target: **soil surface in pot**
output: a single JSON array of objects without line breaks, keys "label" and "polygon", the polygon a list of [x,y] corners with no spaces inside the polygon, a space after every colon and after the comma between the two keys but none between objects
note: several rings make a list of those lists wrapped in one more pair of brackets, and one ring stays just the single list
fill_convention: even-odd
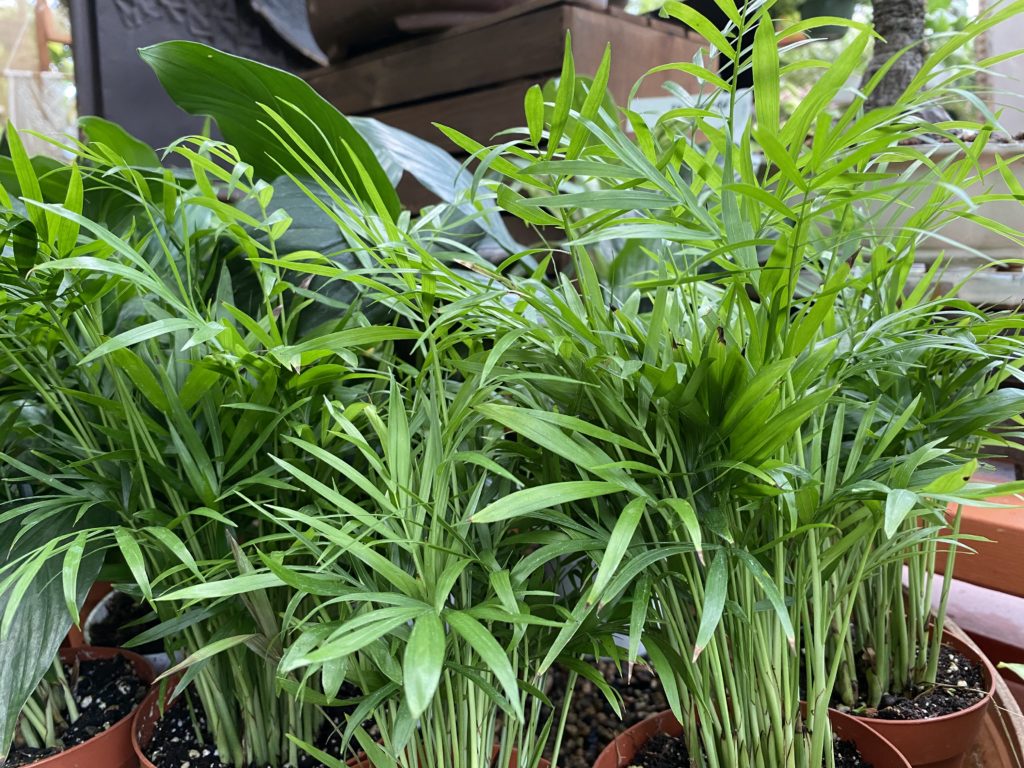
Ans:
[{"label": "soil surface in pot", "polygon": [[[690,758],[682,737],[676,737],[660,734],[650,739],[634,758],[630,766],[637,768],[691,768]],[[873,768],[872,764],[863,759],[854,743],[836,739],[835,744],[835,768]]]},{"label": "soil surface in pot", "polygon": [[[228,768],[220,759],[209,730],[207,716],[197,697],[180,696],[171,705],[157,723],[150,741],[143,750],[147,758],[158,768]],[[352,753],[342,755],[341,748],[341,735],[347,723],[347,715],[351,708],[327,710],[331,721],[323,725],[314,746],[327,754],[344,762]],[[299,749],[299,766],[291,768],[322,768],[322,764]],[[358,697],[359,693],[356,689],[344,686],[338,695],[341,699]],[[199,734],[194,726],[190,708],[194,710],[196,723],[199,727]],[[252,768],[265,768],[253,764]]]},{"label": "soil surface in pot", "polygon": [[[114,591],[104,604],[108,612],[102,619],[89,624],[89,643],[96,646],[115,648],[123,647],[133,638],[158,624],[155,614],[146,606],[123,593]],[[146,654],[161,653],[165,650],[161,641],[152,641],[138,648],[132,648],[137,653]]]},{"label": "soil surface in pot", "polygon": [[[70,749],[105,731],[130,714],[145,695],[148,686],[139,679],[131,665],[122,655],[108,659],[80,660],[77,671],[71,666],[65,664],[65,674],[72,683],[72,692],[81,716],[65,730],[61,737],[63,749]],[[59,749],[38,749],[14,746],[4,768],[28,765],[57,753]]]},{"label": "soil surface in pot", "polygon": [[[623,699],[622,714],[624,719],[620,720],[596,685],[582,677],[577,680],[559,755],[559,768],[591,768],[603,748],[621,732],[650,716],[669,709],[668,703],[660,683],[648,667],[634,665],[631,682],[627,684],[625,676],[620,674],[614,663],[600,660],[595,666],[607,682]],[[549,695],[556,711],[560,711],[568,683],[568,672],[559,666],[552,671]],[[553,744],[549,744],[545,757],[550,757]]]},{"label": "soil surface in pot", "polygon": [[890,720],[917,720],[937,717],[955,713],[973,706],[984,698],[987,690],[983,667],[949,646],[942,646],[939,660],[936,684],[932,686],[920,686],[901,695],[887,694],[881,699],[881,705],[877,710],[869,708],[854,709],[853,713],[862,716]]}]

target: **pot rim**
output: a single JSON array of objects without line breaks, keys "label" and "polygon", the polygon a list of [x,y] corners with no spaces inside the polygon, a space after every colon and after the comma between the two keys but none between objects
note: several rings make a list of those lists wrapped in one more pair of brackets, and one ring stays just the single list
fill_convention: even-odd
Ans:
[{"label": "pot rim", "polygon": [[951,713],[934,717],[911,720],[893,720],[856,714],[852,712],[845,714],[874,727],[879,724],[888,729],[910,728],[947,722],[974,714],[979,710],[988,707],[994,697],[996,689],[996,678],[998,674],[991,662],[982,652],[975,650],[947,630],[943,630],[943,645],[950,645],[958,651],[968,657],[979,662],[988,681],[988,686],[984,697],[970,707]]},{"label": "pot rim", "polygon": [[[665,732],[664,721],[682,730],[682,726],[670,709],[650,715],[616,735],[602,750],[595,761],[594,766],[600,765],[605,754],[610,753],[615,756],[614,764],[618,765],[622,756],[617,746],[625,736],[635,741],[634,734],[657,720],[659,731]],[[884,745],[894,756],[898,756],[902,761],[901,765],[907,768],[911,768],[910,763],[889,739],[883,734],[873,729],[861,719],[829,707],[829,719],[835,733],[836,720],[845,721],[850,725],[863,731],[865,735]],[[806,703],[801,701],[801,712],[805,709]],[[895,765],[888,768],[897,768]],[[857,740],[853,738],[855,745]]]},{"label": "pot rim", "polygon": [[[162,686],[163,681],[152,686],[133,714],[130,736],[133,750],[139,760],[140,768],[155,768],[155,764],[151,762],[145,754],[144,748],[152,737],[152,733],[145,745],[140,742],[139,735],[145,713],[154,712],[154,729],[162,714],[175,701],[174,691],[181,677],[175,676],[166,680],[166,687]],[[161,694],[163,698],[162,707],[160,702]]]}]

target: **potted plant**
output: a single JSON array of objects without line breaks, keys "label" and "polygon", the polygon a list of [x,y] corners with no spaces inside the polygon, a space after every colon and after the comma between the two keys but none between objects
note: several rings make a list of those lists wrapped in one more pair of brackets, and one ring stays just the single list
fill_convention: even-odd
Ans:
[{"label": "potted plant", "polygon": [[[251,581],[273,584],[290,596],[294,641],[283,649],[278,667],[281,675],[320,676],[328,688],[300,693],[320,700],[344,679],[366,693],[349,719],[343,741],[356,740],[372,766],[544,766],[543,749],[554,738],[554,762],[565,711],[551,710],[545,691],[546,651],[563,630],[577,594],[554,586],[584,581],[592,566],[586,542],[561,541],[543,519],[557,514],[561,501],[601,495],[602,484],[531,484],[535,456],[504,452],[502,434],[475,407],[489,397],[489,388],[473,377],[457,385],[451,378],[450,359],[428,342],[434,362],[419,372],[392,378],[387,390],[363,404],[326,403],[328,432],[339,435],[350,450],[331,449],[312,441],[295,439],[296,457],[274,459],[310,499],[304,506],[261,505],[259,510],[292,546],[267,557],[261,540],[243,548],[256,564],[251,575],[187,586],[165,599],[247,595]],[[611,631],[592,621],[579,630],[584,649],[611,648]],[[557,658],[572,670],[604,685],[596,672],[578,661],[579,648],[570,643]],[[307,742],[299,745],[327,765],[340,765]]]},{"label": "potted plant", "polygon": [[[971,481],[986,446],[997,451],[1012,444],[1024,397],[1012,384],[1019,376],[1020,343],[1008,332],[1015,322],[1012,313],[984,311],[937,292],[926,283],[909,292],[902,277],[894,282],[880,279],[867,289],[867,300],[854,307],[848,322],[865,325],[885,322],[894,336],[884,342],[875,339],[851,350],[850,362],[867,374],[861,384],[850,381],[851,394],[873,405],[861,427],[886,436],[874,450],[881,457],[893,446],[903,455],[943,454],[948,468],[916,493],[887,497],[888,530],[903,529],[909,534],[929,530],[938,535],[888,562],[861,585],[848,642],[830,651],[842,660],[835,698],[896,744],[914,765],[959,765],[974,742],[994,692],[996,674],[990,662],[943,632],[951,578],[943,579],[936,572],[937,554],[947,548],[946,574],[952,573],[958,547],[970,544],[958,541],[960,508],[970,498],[985,498],[999,493],[1001,489]],[[897,365],[883,366],[857,360],[875,344],[896,342],[907,350]],[[937,611],[932,610],[934,592],[941,594]],[[930,304],[940,311],[921,311]],[[956,511],[947,517],[947,504]]]},{"label": "potted plant", "polygon": [[[300,742],[332,737],[325,701],[336,701],[340,684],[335,667],[313,677],[275,674],[291,628],[280,623],[288,595],[269,588],[224,600],[211,593],[190,612],[162,597],[192,582],[251,572],[241,544],[262,535],[264,521],[254,504],[289,504],[301,510],[310,492],[288,485],[286,470],[270,459],[293,460],[293,438],[306,438],[325,417],[320,404],[329,392],[345,399],[371,395],[379,386],[375,366],[393,360],[390,343],[418,337],[418,331],[368,321],[358,296],[371,284],[351,272],[373,261],[360,242],[394,227],[398,201],[387,175],[348,122],[306,87],[307,113],[321,112],[319,124],[288,125],[280,114],[256,132],[238,129],[237,114],[214,104],[224,129],[258,165],[245,165],[234,147],[195,140],[173,149],[192,167],[176,176],[164,171],[154,153],[111,124],[92,124],[96,140],[77,148],[80,164],[55,172],[65,187],[44,194],[39,174],[12,137],[15,198],[4,196],[19,244],[4,253],[1,345],[5,356],[5,405],[13,404],[3,463],[5,477],[30,490],[12,500],[5,516],[39,535],[37,553],[85,572],[83,552],[117,549],[137,590],[163,622],[133,640],[134,645],[162,639],[171,656],[185,656],[175,670],[178,692],[188,689],[192,712],[207,726],[210,745],[230,765],[298,763]],[[284,98],[279,107],[293,110],[301,81],[274,70],[188,43],[146,52],[169,88],[189,109],[201,93],[183,84],[214,57],[219,75],[234,68]],[[82,530],[44,532],[33,515],[41,506],[72,516],[85,500],[105,518]],[[471,242],[464,214],[437,206],[414,236],[428,244],[439,226],[459,227],[443,235]],[[346,280],[290,280],[314,247]],[[452,162],[428,164],[421,155],[405,162],[454,195]],[[403,149],[401,135],[370,123],[360,125],[390,151]],[[38,560],[12,560],[5,585],[22,585]],[[317,179],[323,198],[306,198],[304,177]],[[61,589],[42,606],[66,612]],[[319,157],[311,149],[326,131],[333,137]],[[360,196],[370,201],[358,220],[350,218]],[[481,226],[501,238],[501,229],[480,215]],[[273,187],[261,173],[286,173]],[[303,693],[312,685],[322,689],[319,701]],[[278,160],[266,162],[268,148],[277,149]],[[62,467],[59,479],[45,470]]]},{"label": "potted plant", "polygon": [[[102,141],[79,149],[85,172],[71,166],[64,205],[47,211],[34,170],[23,155],[14,157],[25,213],[10,209],[26,236],[3,260],[2,350],[6,401],[20,404],[11,419],[18,429],[4,435],[4,473],[32,491],[7,505],[5,519],[23,523],[21,535],[39,532],[39,555],[10,563],[6,584],[14,584],[11,611],[28,597],[21,588],[44,555],[74,574],[88,551],[117,548],[136,587],[165,623],[139,640],[164,639],[172,656],[183,650],[190,667],[179,683],[193,692],[226,764],[297,764],[298,749],[285,735],[294,732],[312,741],[325,726],[324,712],[279,690],[269,657],[280,642],[273,605],[266,596],[217,604],[181,617],[173,606],[153,599],[205,563],[227,558],[235,572],[246,564],[231,559],[235,537],[257,535],[247,499],[282,496],[267,451],[293,429],[303,432],[314,419],[303,411],[336,382],[337,366],[298,372],[299,361],[343,357],[364,344],[376,346],[409,334],[394,328],[376,329],[364,339],[356,313],[325,324],[307,312],[316,334],[297,323],[306,301],[255,260],[273,250],[291,222],[268,207],[273,190],[250,169],[238,180],[209,158],[230,159],[219,148],[181,147],[180,155],[193,163],[193,175],[173,176],[123,135],[108,131]],[[95,524],[43,536],[39,510],[71,519],[81,510],[103,512]],[[131,201],[133,216],[124,221],[124,207],[101,221],[102,201],[116,194]],[[306,353],[300,343],[323,336],[331,338]],[[70,623],[59,581],[55,604]],[[237,208],[219,202],[218,194],[239,196]],[[352,320],[352,334],[332,337]],[[23,445],[20,433],[29,433],[35,443]],[[216,658],[205,659],[211,648],[224,651]]]},{"label": "potted plant", "polygon": [[[451,130],[448,135],[502,176],[497,197],[505,210],[533,224],[564,228],[577,284],[560,291],[491,274],[492,285],[513,289],[519,315],[484,302],[474,324],[480,338],[514,339],[524,369],[541,367],[546,380],[532,396],[509,392],[515,408],[485,407],[502,426],[563,456],[557,471],[619,484],[626,497],[612,503],[608,518],[586,511],[624,550],[664,560],[638,586],[632,635],[638,635],[648,610],[658,611],[646,650],[677,676],[675,710],[682,714],[691,758],[739,764],[817,764],[827,753],[827,707],[840,666],[828,647],[845,645],[860,585],[875,577],[898,593],[900,580],[877,569],[939,539],[941,526],[910,530],[900,525],[911,510],[900,502],[943,493],[932,483],[964,470],[956,454],[913,446],[898,421],[878,436],[859,426],[874,416],[860,389],[884,355],[858,371],[845,363],[850,350],[876,339],[889,355],[899,342],[898,312],[869,322],[843,322],[878,280],[902,297],[920,233],[941,216],[948,198],[935,198],[919,210],[913,227],[877,232],[861,217],[862,200],[895,198],[868,172],[879,150],[916,135],[920,127],[904,117],[914,104],[942,96],[942,87],[912,90],[898,106],[861,115],[864,99],[851,106],[834,127],[817,117],[855,66],[869,36],[863,31],[786,123],[779,126],[774,37],[762,23],[753,52],[758,123],[748,136],[760,144],[772,165],[762,174],[698,108],[667,113],[653,131],[627,112],[636,143],[602,110],[601,69],[581,109],[571,112],[573,81],[568,59],[553,106],[527,100],[528,129],[519,141],[488,150]],[[935,350],[952,344],[962,328],[948,318],[948,300],[923,301],[924,287],[916,295],[922,323],[935,325]],[[647,273],[615,288],[598,282],[601,268]],[[977,363],[994,371],[1007,364],[1014,352],[981,348]],[[599,583],[613,596],[643,571],[638,564],[630,576]],[[955,442],[959,429],[936,418],[936,435]],[[764,722],[744,707],[749,701],[771,701]],[[985,424],[1009,414],[1009,401],[988,408]],[[805,730],[797,696],[801,688],[808,701]],[[805,655],[802,661],[786,655],[790,640]],[[979,322],[1007,328],[1007,319],[979,317]],[[451,295],[466,296],[474,287],[455,283]],[[694,648],[694,669],[676,655]],[[679,136],[707,136],[703,147]],[[991,18],[965,32],[976,35]],[[784,527],[789,503],[793,529]],[[601,604],[597,586],[589,604]],[[709,72],[705,82],[723,85]]]},{"label": "potted plant", "polygon": [[5,744],[5,765],[13,767],[26,765],[58,768],[89,764],[99,764],[122,768],[131,768],[135,763],[130,736],[132,716],[154,675],[147,662],[135,654],[117,649],[82,647],[62,649],[15,716],[12,745]]}]

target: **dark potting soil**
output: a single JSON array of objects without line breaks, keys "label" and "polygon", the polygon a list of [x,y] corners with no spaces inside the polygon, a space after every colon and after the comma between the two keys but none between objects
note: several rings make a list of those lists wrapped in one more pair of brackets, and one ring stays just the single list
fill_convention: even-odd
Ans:
[{"label": "dark potting soil", "polygon": [[[629,683],[612,662],[604,660],[597,662],[596,667],[609,685],[619,693],[623,700],[622,711],[624,719],[620,720],[599,689],[590,681],[579,678],[575,686],[572,704],[568,714],[558,760],[559,768],[591,768],[603,748],[625,729],[652,715],[670,708],[659,680],[648,667],[637,665],[633,667],[632,678]],[[556,667],[551,676],[549,695],[556,711],[560,711],[568,683],[568,673],[564,668]],[[549,744],[545,756],[550,758],[553,741]]]},{"label": "dark potting soil", "polygon": [[[114,591],[104,604],[108,614],[101,620],[89,624],[89,643],[94,646],[116,648],[123,647],[132,639],[146,630],[158,624],[156,616],[147,606],[137,602],[131,597],[123,593]],[[148,654],[164,652],[164,647],[160,641],[152,641],[132,650],[138,653]]]},{"label": "dark potting soil", "polygon": [[884,695],[878,710],[866,709],[858,714],[890,720],[917,720],[937,717],[958,712],[970,707],[982,700],[987,692],[983,667],[949,646],[942,646],[939,661],[936,685],[921,686],[902,695]]},{"label": "dark potting soil", "polygon": [[[77,672],[72,666],[65,665],[65,673],[72,686],[72,692],[80,713],[79,718],[66,729],[60,738],[64,749],[70,749],[105,731],[130,714],[145,695],[147,687],[138,677],[128,661],[122,655],[108,659],[79,661]],[[59,749],[35,749],[17,745],[12,750],[4,768],[12,768],[31,764],[60,751]]]},{"label": "dark potting soil", "polygon": [[[650,739],[633,759],[631,766],[638,768],[691,768],[690,757],[682,738],[659,734]],[[836,739],[834,749],[836,768],[872,768],[874,767],[863,759],[854,743]]]},{"label": "dark potting soil", "polygon": [[[150,742],[144,749],[146,757],[158,768],[228,768],[220,759],[210,731],[206,714],[197,697],[180,696],[167,709],[156,725]],[[329,755],[343,761],[353,756],[351,752],[343,755],[341,749],[341,735],[347,723],[347,715],[352,708],[327,710],[331,720],[323,725],[314,746]],[[322,768],[322,764],[299,749],[299,765],[290,768]],[[339,693],[339,698],[354,698],[360,694],[353,688],[347,691],[345,685]],[[193,724],[192,711],[199,731]],[[254,764],[250,768],[265,768]]]},{"label": "dark potting soil", "polygon": [[648,741],[633,759],[631,766],[638,768],[690,768],[690,757],[682,737],[657,734]]},{"label": "dark potting soil", "polygon": [[[662,686],[650,668],[640,665],[634,666],[629,683],[612,661],[600,660],[595,665],[606,681],[623,699],[621,721],[596,685],[582,678],[577,681],[559,756],[559,768],[591,768],[604,747],[620,733],[639,722],[669,708]],[[642,768],[690,768],[689,757],[682,739],[661,736],[665,743],[652,740],[645,751],[634,759],[633,764]],[[860,755],[853,742],[837,741],[835,748],[836,768],[873,768]],[[561,707],[568,684],[568,671],[557,666],[552,673],[548,694],[556,710]],[[549,744],[545,756],[550,757],[553,744]]]}]

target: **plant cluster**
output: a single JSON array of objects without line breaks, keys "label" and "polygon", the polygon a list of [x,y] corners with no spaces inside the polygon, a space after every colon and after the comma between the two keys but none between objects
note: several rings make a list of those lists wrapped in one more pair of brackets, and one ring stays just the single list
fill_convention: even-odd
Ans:
[{"label": "plant cluster", "polygon": [[[166,679],[202,706],[225,764],[295,766],[304,751],[327,765],[341,765],[317,741],[331,727],[379,767],[536,767],[551,744],[555,761],[567,710],[550,706],[546,679],[556,663],[615,695],[586,659],[603,656],[656,668],[697,765],[813,768],[834,763],[828,706],[874,707],[882,694],[933,680],[944,618],[930,603],[938,556],[961,545],[946,508],[992,492],[969,481],[985,449],[1015,445],[1022,418],[1020,320],[939,290],[943,263],[915,272],[916,244],[981,203],[962,191],[986,180],[977,160],[994,126],[965,142],[961,123],[923,124],[919,110],[957,97],[961,70],[946,66],[949,54],[1024,6],[1021,1],[975,20],[936,51],[897,105],[864,109],[881,71],[834,120],[826,110],[860,63],[873,32],[859,22],[836,62],[800,62],[822,75],[788,117],[781,116],[779,40],[767,4],[748,15],[723,2],[733,26],[723,33],[681,2],[665,5],[754,78],[754,119],[737,131],[737,88],[699,60],[665,65],[703,83],[690,104],[649,123],[608,97],[610,53],[592,79],[576,76],[570,41],[559,81],[527,92],[524,126],[489,148],[449,128],[440,129],[475,159],[464,169],[436,147],[372,121],[346,119],[290,75],[190,43],[164,43],[142,53],[182,108],[215,118],[225,141],[191,136],[170,147],[174,168],[113,124],[88,118],[71,166],[28,158],[12,129],[0,168],[0,534],[3,658],[16,659],[14,677],[0,669],[0,744],[39,719],[30,699],[101,565],[150,605],[160,623],[132,643],[161,639],[178,662]],[[402,209],[394,187],[409,172],[443,201],[416,214]],[[962,149],[937,163],[915,138],[940,132]],[[534,229],[538,246],[523,249],[511,238],[502,215]],[[1024,234],[1002,223],[981,222],[1020,244]],[[942,181],[926,188],[915,169]]]}]

